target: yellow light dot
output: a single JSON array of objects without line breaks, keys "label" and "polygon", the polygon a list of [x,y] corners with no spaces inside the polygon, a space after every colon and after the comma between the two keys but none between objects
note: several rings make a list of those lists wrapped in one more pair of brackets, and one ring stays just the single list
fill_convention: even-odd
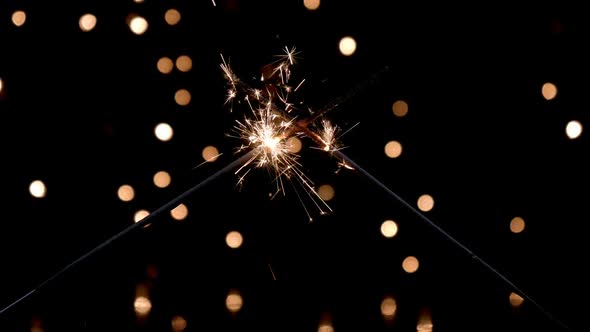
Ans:
[{"label": "yellow light dot", "polygon": [[332,200],[335,194],[334,188],[330,185],[328,184],[324,184],[319,187],[317,191],[318,194],[322,200],[327,201]]},{"label": "yellow light dot", "polygon": [[202,156],[205,161],[209,162],[213,162],[218,159],[219,155],[219,152],[217,148],[213,146],[206,146],[202,151]]},{"label": "yellow light dot", "polygon": [[153,180],[154,184],[158,187],[160,188],[164,188],[168,186],[171,182],[171,177],[169,173],[165,171],[159,171],[154,175]]},{"label": "yellow light dot", "polygon": [[151,302],[148,297],[142,296],[138,296],[137,298],[136,296],[134,303],[134,307],[135,311],[138,316],[144,316],[148,314],[151,310],[152,306]]},{"label": "yellow light dot", "polygon": [[413,273],[417,271],[419,266],[419,262],[417,258],[413,256],[408,256],[403,260],[402,265],[403,270],[408,273]]},{"label": "yellow light dot", "polygon": [[145,33],[148,27],[148,23],[146,19],[140,16],[132,14],[130,17],[128,25],[130,29],[134,34],[139,35]]},{"label": "yellow light dot", "polygon": [[147,210],[142,210],[144,209],[137,211],[134,215],[134,222],[136,222],[136,223],[140,221],[146,217],[150,214]]},{"label": "yellow light dot", "polygon": [[179,204],[179,205],[170,211],[172,217],[176,220],[182,220],[186,218],[188,214],[188,208],[183,204]]},{"label": "yellow light dot", "polygon": [[315,10],[319,8],[320,4],[320,0],[304,0],[303,2],[306,9],[311,10]]},{"label": "yellow light dot", "polygon": [[331,323],[321,323],[318,328],[318,332],[334,332],[334,328]]},{"label": "yellow light dot", "polygon": [[157,67],[158,71],[164,74],[170,74],[174,67],[174,63],[173,62],[170,58],[166,57],[161,57],[157,62]]},{"label": "yellow light dot", "polygon": [[38,198],[42,198],[46,196],[46,187],[44,183],[40,180],[35,180],[30,183],[29,187],[29,191],[32,196]]},{"label": "yellow light dot", "polygon": [[515,217],[511,220],[510,225],[510,230],[514,233],[519,233],[523,231],[525,227],[525,223],[523,218],[519,217]]},{"label": "yellow light dot", "polygon": [[181,316],[174,316],[172,319],[171,324],[173,332],[181,332],[185,330],[187,326],[187,322],[185,318]]},{"label": "yellow light dot", "polygon": [[349,36],[342,38],[339,43],[339,49],[342,54],[346,56],[349,56],[353,54],[356,50],[357,45],[355,39]]},{"label": "yellow light dot", "polygon": [[543,84],[542,89],[542,93],[543,97],[547,100],[551,100],[555,98],[557,94],[557,87],[552,83],[548,82],[548,83]]},{"label": "yellow light dot", "polygon": [[301,151],[302,147],[302,143],[300,139],[294,136],[289,138],[286,141],[286,147],[289,152],[293,153],[297,153]]},{"label": "yellow light dot", "polygon": [[3,87],[3,81],[0,77],[0,93],[2,93]]},{"label": "yellow light dot", "polygon": [[161,123],[157,124],[154,130],[155,135],[159,140],[164,141],[169,141],[173,136],[173,130],[171,126],[169,124],[165,123]]},{"label": "yellow light dot", "polygon": [[177,104],[181,106],[185,106],[189,104],[191,99],[191,95],[189,91],[185,89],[179,89],[175,94],[175,100]]},{"label": "yellow light dot", "polygon": [[179,11],[173,8],[166,11],[164,16],[166,23],[172,26],[178,24],[181,19],[181,15]]},{"label": "yellow light dot", "polygon": [[243,305],[243,300],[241,295],[238,290],[232,289],[227,296],[226,299],[225,304],[226,302],[226,307],[230,312],[235,313],[241,310],[241,309]]},{"label": "yellow light dot", "polygon": [[434,201],[433,197],[427,194],[426,194],[419,196],[417,203],[418,208],[422,211],[427,212],[433,209],[434,205]]},{"label": "yellow light dot", "polygon": [[395,116],[401,117],[405,116],[408,112],[408,105],[405,101],[401,100],[397,100],[392,106],[392,109]]},{"label": "yellow light dot", "polygon": [[385,146],[384,150],[386,155],[390,158],[396,158],[400,156],[402,152],[402,144],[397,141],[389,141]]},{"label": "yellow light dot", "polygon": [[135,195],[134,190],[132,186],[127,184],[124,184],[119,187],[117,191],[117,195],[120,200],[125,202],[133,200],[133,199]]},{"label": "yellow light dot", "polygon": [[191,70],[192,68],[192,60],[189,56],[185,55],[182,55],[176,58],[176,66],[179,71],[183,72],[187,72]]},{"label": "yellow light dot", "polygon": [[382,300],[381,305],[381,312],[383,316],[386,320],[392,320],[395,316],[397,309],[397,304],[394,298],[390,296],[387,296]]},{"label": "yellow light dot", "polygon": [[573,120],[569,122],[568,122],[566,126],[566,134],[570,139],[574,139],[578,138],[581,134],[583,130],[582,124],[579,121]]},{"label": "yellow light dot", "polygon": [[81,16],[79,20],[79,26],[82,31],[86,32],[90,31],[96,26],[97,20],[96,16],[92,14],[88,13]]},{"label": "yellow light dot", "polygon": [[226,239],[226,244],[231,248],[235,249],[240,247],[242,245],[243,239],[242,234],[237,231],[230,231],[226,236],[225,241]]},{"label": "yellow light dot", "polygon": [[25,23],[26,19],[26,14],[25,12],[21,10],[14,11],[11,18],[14,25],[18,27],[22,26]]},{"label": "yellow light dot", "polygon": [[382,235],[388,238],[392,238],[396,235],[398,231],[398,227],[396,223],[392,220],[385,220],[381,225],[381,231]]},{"label": "yellow light dot", "polygon": [[524,301],[524,299],[519,295],[513,292],[511,292],[509,296],[509,301],[512,307],[519,307]]},{"label": "yellow light dot", "polygon": [[433,330],[433,325],[430,310],[426,309],[422,309],[419,315],[417,326],[416,328],[417,332],[432,332]]}]

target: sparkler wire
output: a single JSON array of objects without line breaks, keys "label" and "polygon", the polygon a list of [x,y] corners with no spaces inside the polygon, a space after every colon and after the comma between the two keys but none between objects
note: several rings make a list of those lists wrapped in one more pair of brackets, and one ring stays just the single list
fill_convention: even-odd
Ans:
[{"label": "sparkler wire", "polygon": [[346,162],[346,164],[350,166],[383,190],[390,196],[402,204],[421,219],[441,234],[447,239],[467,253],[471,258],[479,263],[507,284],[521,296],[532,304],[542,312],[547,318],[556,323],[562,328],[566,330],[570,330],[567,325],[538,303],[507,277],[501,273],[463,244],[423,214],[388,187],[382,182],[339,150],[333,151],[333,153],[336,157]]},{"label": "sparkler wire", "polygon": [[188,197],[203,187],[207,185],[228,172],[242,165],[248,160],[252,158],[254,151],[253,149],[195,185],[172,199],[158,208],[147,216],[139,221],[127,227],[65,266],[61,269],[40,283],[28,292],[0,310],[0,315],[40,290],[54,280],[75,266],[81,263],[101,250],[105,248],[118,239],[138,228],[149,225],[153,220],[161,214],[169,211],[176,207]]}]

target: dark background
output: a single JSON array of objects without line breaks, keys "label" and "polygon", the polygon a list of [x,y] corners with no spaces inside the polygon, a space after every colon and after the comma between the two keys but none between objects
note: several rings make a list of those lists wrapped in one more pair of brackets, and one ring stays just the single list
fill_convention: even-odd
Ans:
[{"label": "dark background", "polygon": [[[570,141],[564,127],[572,119],[588,124],[588,20],[582,9],[540,5],[520,11],[511,6],[479,7],[444,5],[409,6],[396,3],[323,1],[316,11],[307,10],[300,1],[175,1],[91,1],[51,2],[3,1],[0,11],[0,114],[1,128],[0,306],[8,306],[84,254],[133,223],[133,214],[139,209],[154,210],[237,158],[232,152],[241,142],[226,135],[242,115],[225,107],[226,83],[219,67],[222,53],[240,78],[255,85],[262,69],[286,46],[301,52],[293,75],[307,79],[294,100],[317,111],[337,98],[346,100],[325,116],[344,129],[359,125],[341,138],[344,153],[412,205],[425,192],[435,197],[435,209],[424,214],[465,247],[460,247],[357,171],[338,170],[337,160],[318,150],[306,138],[301,156],[302,169],[316,183],[334,186],[333,213],[322,217],[309,205],[314,221],[310,223],[294,191],[269,201],[268,194],[274,190],[272,179],[262,168],[253,170],[241,188],[236,188],[237,178],[230,171],[186,199],[188,218],[178,222],[165,214],[150,226],[130,232],[62,273],[0,315],[0,331],[28,331],[40,327],[45,331],[171,331],[171,318],[180,314],[187,320],[186,332],[210,329],[229,331],[275,330],[316,331],[322,318],[329,314],[335,331],[414,331],[421,311],[429,310],[435,331],[481,331],[564,330],[559,321],[575,331],[584,328],[587,288],[585,224],[588,220],[588,133]],[[193,61],[192,71],[163,74],[155,68],[158,58],[189,55]],[[153,307],[148,317],[139,321],[132,307],[138,283],[148,287]],[[144,35],[133,35],[125,21],[131,12],[144,16],[150,24]],[[224,306],[229,289],[238,289],[245,300],[242,310],[232,315]],[[397,300],[397,314],[391,323],[382,318],[379,305],[386,295]],[[175,129],[172,141],[160,142],[153,136],[154,125],[165,120]],[[199,166],[203,147],[214,144],[224,154],[215,162]],[[356,38],[357,52],[348,58],[339,53],[338,42],[344,35]],[[28,192],[29,183],[41,178],[49,188],[45,199],[33,198]],[[228,231],[236,229],[245,237],[243,247],[231,250],[223,241]],[[164,190],[153,186],[152,175],[166,169],[172,176],[172,185]],[[131,203],[117,200],[116,189],[124,183],[133,185],[137,195]],[[378,230],[385,219],[395,219],[401,232],[388,240]],[[390,159],[382,151],[389,140],[400,140],[404,149],[400,158]],[[98,16],[94,30],[82,33],[77,21],[84,12]],[[417,273],[404,273],[400,263],[411,254],[421,261]],[[508,299],[515,285],[530,298],[514,309]],[[410,108],[406,117],[395,117],[390,109],[396,100],[405,100]],[[173,95],[180,87],[192,92],[189,106],[178,106]],[[183,14],[180,23],[170,27],[162,17],[171,7]],[[558,86],[557,98],[544,100],[540,88],[548,81]],[[509,231],[510,220],[517,215],[526,221],[526,229],[517,235]],[[25,25],[16,28],[9,18],[15,10],[26,11]],[[472,250],[487,266],[472,258],[464,248]]]}]

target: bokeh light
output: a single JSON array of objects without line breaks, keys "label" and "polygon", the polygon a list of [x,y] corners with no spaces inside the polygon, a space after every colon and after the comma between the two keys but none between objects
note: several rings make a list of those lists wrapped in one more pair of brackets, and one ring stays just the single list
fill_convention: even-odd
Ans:
[{"label": "bokeh light", "polygon": [[214,146],[206,146],[202,151],[202,156],[205,161],[209,162],[213,162],[217,160],[220,154],[219,153],[218,149]]},{"label": "bokeh light", "polygon": [[35,180],[30,183],[29,187],[29,191],[32,196],[38,198],[42,198],[46,196],[46,193],[47,189],[43,181],[39,180]]},{"label": "bokeh light", "polygon": [[346,56],[351,56],[356,51],[357,45],[357,44],[354,38],[353,38],[349,36],[342,38],[339,43],[339,49],[342,54]]},{"label": "bokeh light", "polygon": [[416,328],[417,332],[432,332],[433,330],[433,326],[432,317],[429,309],[422,309],[420,313],[418,319],[417,326]]},{"label": "bokeh light", "polygon": [[226,236],[225,240],[227,245],[231,248],[234,249],[238,248],[242,245],[243,241],[243,238],[240,232],[236,231],[230,231]]},{"label": "bokeh light", "polygon": [[516,308],[517,307],[521,306],[524,301],[523,297],[513,292],[511,292],[509,296],[509,301],[512,307]]},{"label": "bokeh light", "polygon": [[395,116],[400,117],[401,117],[405,116],[408,112],[408,105],[405,101],[401,100],[397,100],[399,101],[394,102],[392,106],[392,110]]},{"label": "bokeh light", "polygon": [[403,260],[402,265],[403,270],[408,273],[413,273],[417,271],[419,266],[419,262],[417,258],[413,256],[408,256]]},{"label": "bokeh light", "polygon": [[174,63],[173,62],[170,58],[166,57],[161,57],[157,62],[157,70],[163,74],[167,74],[171,73],[174,67]]},{"label": "bokeh light", "polygon": [[165,171],[158,171],[153,177],[153,182],[156,186],[160,188],[164,188],[170,185],[171,181],[171,177],[169,173]]},{"label": "bokeh light", "polygon": [[18,27],[22,26],[25,23],[26,19],[26,14],[25,12],[21,10],[16,10],[18,11],[13,12],[11,19],[13,24]]},{"label": "bokeh light", "polygon": [[79,20],[79,26],[82,31],[87,32],[92,30],[96,26],[97,20],[96,16],[92,14],[88,13],[83,15],[82,15]]},{"label": "bokeh light", "polygon": [[135,299],[134,303],[134,307],[135,311],[138,316],[144,316],[148,315],[152,308],[152,304],[149,298],[145,296],[137,296]]},{"label": "bokeh light", "polygon": [[396,235],[398,231],[398,227],[396,223],[392,220],[385,220],[381,225],[381,231],[382,235],[388,238],[392,238]]},{"label": "bokeh light", "polygon": [[243,299],[239,291],[235,289],[231,289],[228,294],[225,302],[227,310],[233,313],[236,313],[241,310],[241,309],[243,305]]},{"label": "bokeh light", "polygon": [[187,322],[185,318],[181,316],[174,316],[171,321],[171,325],[172,329],[173,332],[181,332],[185,330],[187,326]]},{"label": "bokeh light", "polygon": [[557,87],[552,83],[548,82],[542,85],[542,93],[543,97],[547,100],[551,100],[555,98],[557,94]]},{"label": "bokeh light", "polygon": [[130,29],[134,34],[139,35],[144,34],[148,28],[148,21],[144,18],[140,16],[133,14],[129,16],[128,25]]},{"label": "bokeh light", "polygon": [[150,214],[149,211],[142,209],[140,210],[138,210],[134,215],[134,222],[136,223],[140,221],[146,217]]},{"label": "bokeh light", "polygon": [[175,100],[177,104],[181,106],[185,106],[189,104],[191,100],[191,95],[189,91],[185,89],[179,89],[175,94]]},{"label": "bokeh light", "polygon": [[177,58],[175,63],[178,70],[182,72],[187,72],[191,70],[192,68],[192,59],[188,56],[186,55],[182,55],[178,57]]},{"label": "bokeh light", "polygon": [[417,205],[420,210],[424,212],[427,212],[432,210],[434,206],[434,200],[432,196],[427,194],[423,194],[425,195],[422,195],[418,198]]},{"label": "bokeh light", "polygon": [[397,141],[389,141],[385,146],[384,150],[387,157],[392,158],[396,158],[400,156],[402,152],[402,144]]},{"label": "bokeh light", "polygon": [[187,217],[188,213],[188,209],[186,205],[184,204],[179,204],[179,205],[170,211],[171,216],[176,220],[183,220]]},{"label": "bokeh light", "polygon": [[315,10],[319,8],[320,4],[320,0],[304,0],[303,2],[306,9],[311,10]]},{"label": "bokeh light", "polygon": [[134,189],[131,185],[125,184],[119,187],[117,191],[117,195],[120,200],[123,201],[127,202],[133,200],[135,193]]},{"label": "bokeh light", "polygon": [[181,15],[179,11],[177,9],[171,8],[173,9],[168,9],[165,13],[164,18],[167,24],[171,25],[171,26],[175,25],[179,23],[181,19]]},{"label": "bokeh light", "polygon": [[574,139],[578,138],[581,134],[583,129],[582,124],[578,121],[574,120],[567,122],[566,129],[566,134],[570,139]]},{"label": "bokeh light", "polygon": [[3,81],[0,77],[0,95],[2,93],[3,87]]},{"label": "bokeh light", "polygon": [[302,148],[302,144],[301,140],[297,137],[294,137],[294,136],[287,139],[286,144],[287,150],[292,153],[296,153],[300,152]]},{"label": "bokeh light", "polygon": [[510,223],[510,230],[514,233],[519,233],[523,231],[525,227],[525,222],[523,218],[517,216],[512,219]]},{"label": "bokeh light", "polygon": [[321,199],[325,201],[330,201],[328,200],[334,199],[333,198],[335,194],[334,188],[330,185],[329,184],[325,184],[320,186],[319,187],[317,191],[317,192]]},{"label": "bokeh light", "polygon": [[394,298],[390,296],[387,296],[382,300],[381,305],[381,313],[384,319],[389,321],[394,319],[397,309],[397,304]]},{"label": "bokeh light", "polygon": [[172,128],[169,124],[165,123],[160,123],[158,124],[157,124],[154,130],[154,133],[157,138],[162,141],[168,141],[172,139],[173,135],[173,130]]}]

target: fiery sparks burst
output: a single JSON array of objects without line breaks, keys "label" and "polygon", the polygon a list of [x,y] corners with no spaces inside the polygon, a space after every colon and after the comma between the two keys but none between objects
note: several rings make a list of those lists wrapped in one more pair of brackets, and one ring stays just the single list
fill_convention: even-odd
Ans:
[{"label": "fiery sparks burst", "polygon": [[[223,56],[220,66],[227,82],[226,104],[230,105],[230,109],[233,113],[234,104],[247,105],[247,112],[242,120],[237,120],[233,131],[238,134],[229,136],[241,139],[243,143],[237,151],[252,150],[252,156],[236,172],[239,184],[243,183],[248,173],[254,168],[266,168],[273,174],[276,190],[272,197],[279,193],[286,194],[286,183],[292,186],[311,222],[312,216],[306,205],[306,201],[311,201],[322,215],[332,211],[314,188],[314,184],[302,170],[298,155],[294,150],[289,138],[307,136],[317,143],[325,151],[337,151],[336,137],[339,129],[324,118],[318,126],[307,126],[314,121],[296,120],[300,113],[307,112],[306,116],[311,116],[312,112],[310,109],[303,110],[290,101],[292,94],[301,88],[305,80],[299,81],[294,87],[290,84],[291,76],[291,68],[296,62],[298,53],[295,48],[285,47],[279,59],[264,68],[260,81],[264,83],[264,89],[254,89],[239,79]],[[305,196],[300,195],[301,191],[305,192]]]}]

